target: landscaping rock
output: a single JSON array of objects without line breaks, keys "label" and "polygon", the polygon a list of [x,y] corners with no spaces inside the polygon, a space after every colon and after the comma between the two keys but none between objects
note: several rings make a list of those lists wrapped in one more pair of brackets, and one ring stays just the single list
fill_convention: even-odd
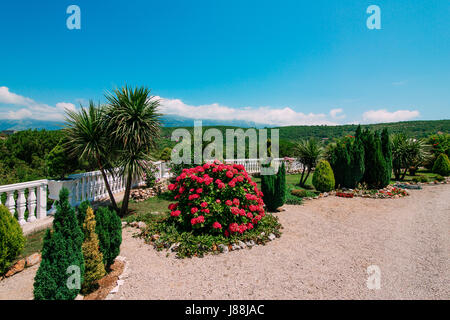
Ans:
[{"label": "landscaping rock", "polygon": [[160,237],[160,235],[156,234],[155,234],[151,236],[151,240],[154,241],[158,240]]},{"label": "landscaping rock", "polygon": [[271,234],[270,233],[268,237],[269,239],[271,241],[275,240],[276,236],[272,233]]},{"label": "landscaping rock", "polygon": [[239,241],[238,244],[241,249],[245,249],[247,247],[245,243],[243,241]]},{"label": "landscaping rock", "polygon": [[242,248],[237,244],[233,244],[232,247],[232,251],[240,250]]},{"label": "landscaping rock", "polygon": [[170,246],[170,250],[173,252],[177,251],[180,245],[180,243],[175,243]]},{"label": "landscaping rock", "polygon": [[147,227],[146,223],[141,221],[141,222],[138,223],[137,227],[142,230],[147,228]]},{"label": "landscaping rock", "polygon": [[25,259],[20,259],[22,260],[17,261],[8,271],[5,275],[5,277],[9,277],[17,273],[22,271],[25,267],[26,261],[25,263]]},{"label": "landscaping rock", "polygon": [[222,253],[228,253],[229,251],[228,246],[227,246],[223,244],[219,244],[218,246],[220,249]]},{"label": "landscaping rock", "polygon": [[130,226],[133,227],[138,227],[138,222],[136,221],[134,221],[130,223]]},{"label": "landscaping rock", "polygon": [[41,255],[38,253],[34,253],[26,258],[26,267],[29,267],[35,265],[41,261]]},{"label": "landscaping rock", "polygon": [[250,247],[255,246],[255,242],[252,240],[248,241],[245,243],[248,247]]},{"label": "landscaping rock", "polygon": [[79,294],[80,295],[76,295],[78,296],[74,299],[77,300],[84,300],[84,296]]},{"label": "landscaping rock", "polygon": [[124,221],[122,223],[122,228],[125,228],[126,227],[128,223]]}]

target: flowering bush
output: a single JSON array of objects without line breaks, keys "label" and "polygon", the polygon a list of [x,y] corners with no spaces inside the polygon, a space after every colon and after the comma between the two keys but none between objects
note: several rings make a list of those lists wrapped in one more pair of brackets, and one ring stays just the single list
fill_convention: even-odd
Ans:
[{"label": "flowering bush", "polygon": [[246,231],[254,228],[265,215],[263,198],[263,194],[258,190],[257,185],[247,173],[243,165],[234,164],[229,165],[216,161],[192,168],[185,168],[177,178],[175,183],[169,185],[169,189],[177,202],[169,205],[170,215],[179,227],[187,231],[193,230],[206,234],[222,234],[227,237],[236,234],[242,234]]}]

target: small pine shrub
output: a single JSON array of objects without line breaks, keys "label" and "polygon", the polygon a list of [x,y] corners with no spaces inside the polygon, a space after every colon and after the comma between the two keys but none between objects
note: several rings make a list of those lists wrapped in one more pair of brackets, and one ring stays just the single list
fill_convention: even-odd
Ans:
[{"label": "small pine shrub", "polygon": [[17,220],[13,217],[8,209],[4,206],[0,204],[0,274],[5,273],[12,262],[13,262],[17,255],[19,255],[23,249],[26,241],[23,235],[22,230]]},{"label": "small pine shrub", "polygon": [[103,256],[99,249],[99,242],[98,237],[95,231],[96,223],[93,210],[89,207],[86,213],[85,221],[83,225],[84,241],[82,245],[82,249],[85,265],[85,269],[84,280],[82,288],[82,293],[90,293],[98,287],[98,281],[106,274],[103,260]]},{"label": "small pine shrub", "polygon": [[333,171],[328,161],[322,159],[317,165],[314,173],[312,182],[316,190],[323,192],[327,192],[332,191],[335,185],[335,181]]},{"label": "small pine shrub", "polygon": [[449,176],[450,174],[450,161],[447,155],[443,153],[437,157],[437,158],[433,166],[433,172],[442,176]]},{"label": "small pine shrub", "polygon": [[88,200],[84,200],[86,201],[81,202],[77,208],[76,209],[76,214],[78,223],[81,229],[83,226],[85,219],[87,210],[90,206],[90,202]]},{"label": "small pine shrub", "polygon": [[120,251],[120,247],[122,240],[122,224],[120,219],[116,212],[105,207],[101,207],[96,210],[95,215],[96,225],[95,229],[98,236],[99,243],[101,252],[103,256],[103,261],[105,266],[108,271],[110,267],[114,262],[115,258],[119,255]]},{"label": "small pine shrub", "polygon": [[[68,201],[68,190],[64,188],[60,191],[59,199],[56,203],[56,211],[53,223],[53,231],[48,231],[44,239],[42,254],[42,261],[34,279],[34,298],[37,300],[72,300],[76,297],[80,290],[84,275],[84,261],[81,247],[83,242],[83,234],[78,224],[75,211],[70,205]],[[78,269],[79,282],[80,286],[68,287],[69,278],[74,275],[69,267]]]}]

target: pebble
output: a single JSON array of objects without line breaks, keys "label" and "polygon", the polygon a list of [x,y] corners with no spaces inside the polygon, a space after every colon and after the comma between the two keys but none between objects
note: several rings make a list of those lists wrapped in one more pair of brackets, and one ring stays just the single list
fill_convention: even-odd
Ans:
[{"label": "pebble", "polygon": [[270,233],[268,237],[269,239],[271,241],[275,240],[276,236],[272,233],[271,234]]},{"label": "pebble", "polygon": [[220,249],[222,253],[228,253],[229,251],[229,250],[228,246],[227,246],[223,244],[219,244],[218,246]]}]

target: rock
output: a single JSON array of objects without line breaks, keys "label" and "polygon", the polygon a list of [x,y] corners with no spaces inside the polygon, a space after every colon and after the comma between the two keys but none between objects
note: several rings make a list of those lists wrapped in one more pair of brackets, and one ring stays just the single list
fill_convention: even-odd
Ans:
[{"label": "rock", "polygon": [[180,243],[175,243],[171,245],[169,249],[173,252],[177,251],[180,245]]},{"label": "rock", "polygon": [[142,230],[147,228],[147,226],[145,222],[140,221],[137,226],[138,228]]},{"label": "rock", "polygon": [[9,277],[17,273],[22,271],[25,267],[25,259],[20,259],[22,260],[17,261],[8,271],[5,275],[5,277]]},{"label": "rock", "polygon": [[34,253],[26,258],[26,267],[29,267],[35,265],[41,261],[41,255],[38,253]]},{"label": "rock", "polygon": [[124,280],[117,280],[117,285],[119,286],[124,284]]},{"label": "rock", "polygon": [[247,247],[245,243],[243,241],[239,241],[238,244],[241,249],[245,249]]},{"label": "rock", "polygon": [[245,243],[248,247],[251,247],[255,245],[255,242],[252,240],[248,241]]},{"label": "rock", "polygon": [[282,212],[287,210],[283,207],[280,207],[275,210],[278,212]]},{"label": "rock", "polygon": [[125,228],[126,227],[128,223],[124,221],[122,221],[122,228]]},{"label": "rock", "polygon": [[271,241],[275,240],[276,236],[272,233],[271,234],[270,233],[268,237],[269,239]]},{"label": "rock", "polygon": [[259,235],[264,236],[265,236],[265,232],[263,232]]},{"label": "rock", "polygon": [[325,197],[328,197],[329,194],[326,192],[322,195]]},{"label": "rock", "polygon": [[138,227],[138,222],[136,221],[134,221],[129,224],[133,227]]},{"label": "rock", "polygon": [[223,244],[219,244],[218,247],[219,247],[221,252],[224,253],[228,253],[229,251],[228,246],[227,246]]},{"label": "rock", "polygon": [[233,244],[232,247],[232,251],[240,250],[242,248],[237,244]]},{"label": "rock", "polygon": [[151,240],[154,241],[158,240],[160,237],[161,236],[157,234],[153,234],[155,235],[152,235]]},{"label": "rock", "polygon": [[75,299],[76,300],[84,300],[84,296],[79,294],[78,294]]}]

